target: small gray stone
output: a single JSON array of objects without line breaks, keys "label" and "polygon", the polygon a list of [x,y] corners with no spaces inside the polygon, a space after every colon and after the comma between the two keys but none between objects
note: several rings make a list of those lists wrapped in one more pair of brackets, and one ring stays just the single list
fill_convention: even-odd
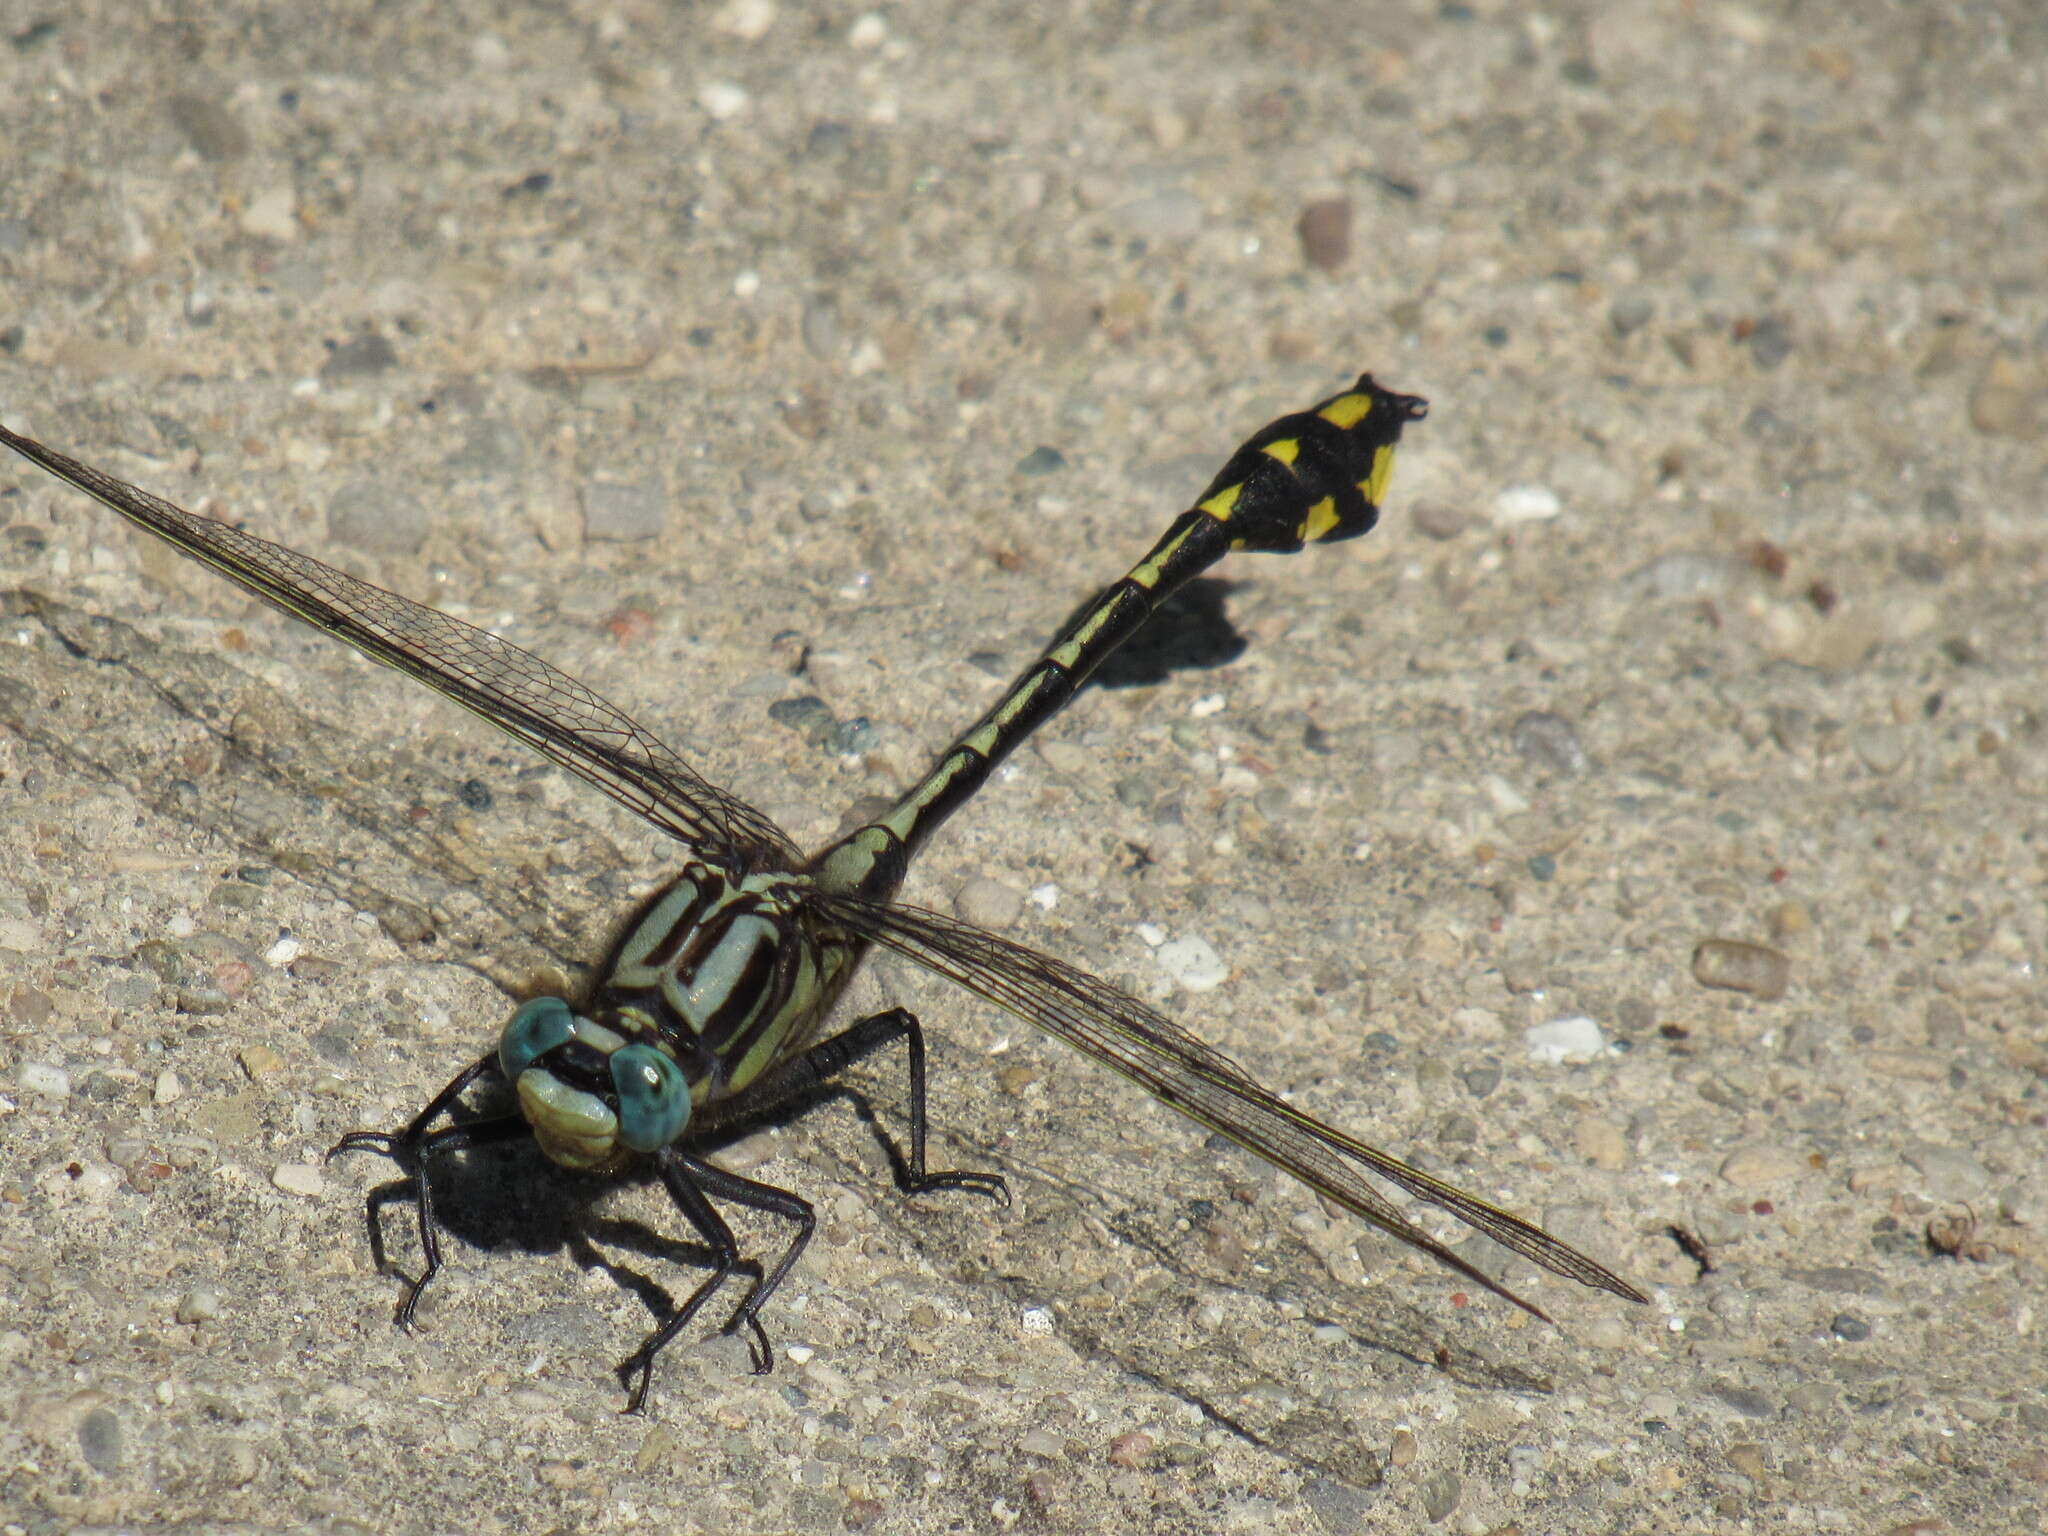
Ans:
[{"label": "small gray stone", "polygon": [[586,537],[594,541],[635,542],[658,538],[666,528],[666,499],[659,486],[592,481],[584,486],[581,498]]},{"label": "small gray stone", "polygon": [[398,358],[390,342],[379,333],[367,332],[334,346],[319,372],[323,382],[332,383],[350,378],[377,376],[396,366]]},{"label": "small gray stone", "polygon": [[1548,711],[1528,711],[1518,718],[1511,729],[1511,740],[1518,754],[1536,767],[1571,776],[1583,775],[1588,769],[1588,759],[1573,722],[1564,715]]},{"label": "small gray stone", "polygon": [[190,1325],[213,1320],[220,1315],[220,1295],[212,1286],[201,1285],[191,1288],[178,1299],[174,1314],[177,1322]]},{"label": "small gray stone", "polygon": [[88,1412],[80,1422],[78,1433],[81,1452],[88,1464],[101,1474],[110,1474],[119,1469],[122,1461],[124,1435],[120,1420],[112,1410],[105,1407],[97,1407]]},{"label": "small gray stone", "polygon": [[428,519],[420,502],[410,492],[363,477],[342,486],[327,506],[329,534],[334,541],[360,551],[379,555],[402,556],[417,553],[425,539]]},{"label": "small gray stone", "polygon": [[1791,1179],[1807,1171],[1808,1162],[1789,1148],[1768,1144],[1754,1144],[1736,1150],[1723,1160],[1718,1175],[1725,1181],[1739,1188],[1752,1188]]},{"label": "small gray stone", "polygon": [[172,120],[203,159],[219,162],[237,160],[246,155],[250,147],[249,134],[231,108],[215,98],[181,92],[170,99],[168,109]]},{"label": "small gray stone", "polygon": [[960,918],[981,927],[1002,930],[1014,926],[1022,912],[1023,896],[1006,884],[985,876],[969,878],[956,894],[953,908]]},{"label": "small gray stone", "polygon": [[1939,1201],[1965,1201],[1981,1198],[1990,1186],[1990,1174],[1980,1161],[1960,1149],[1931,1143],[1913,1143],[1906,1147],[1903,1154],[1906,1162],[1923,1176],[1926,1194]]},{"label": "small gray stone", "polygon": [[1457,1507],[1462,1493],[1462,1482],[1457,1473],[1449,1468],[1443,1468],[1422,1479],[1418,1489],[1422,1499],[1426,1517],[1433,1524],[1447,1520]]},{"label": "small gray stone", "polygon": [[1176,240],[1189,238],[1199,232],[1206,217],[1199,199],[1189,192],[1176,189],[1134,199],[1111,210],[1106,217],[1117,233],[1126,238],[1153,240]]},{"label": "small gray stone", "polygon": [[1632,292],[1618,296],[1610,307],[1609,325],[1617,337],[1626,337],[1639,329],[1649,321],[1655,311],[1652,302],[1646,294]]}]

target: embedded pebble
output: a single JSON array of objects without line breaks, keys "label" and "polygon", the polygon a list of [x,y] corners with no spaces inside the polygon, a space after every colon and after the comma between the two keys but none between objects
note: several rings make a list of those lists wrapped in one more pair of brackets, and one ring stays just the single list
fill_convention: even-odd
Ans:
[{"label": "embedded pebble", "polygon": [[336,542],[368,554],[399,556],[418,553],[428,531],[427,513],[419,499],[398,485],[369,477],[351,481],[334,494],[327,507],[329,536]]},{"label": "embedded pebble", "polygon": [[955,913],[963,920],[985,928],[1000,930],[1014,926],[1022,912],[1024,899],[1020,893],[1002,882],[986,876],[978,876],[968,880],[956,894],[954,905]]},{"label": "embedded pebble", "polygon": [[1691,600],[1720,593],[1731,586],[1740,568],[1738,562],[1718,554],[1679,552],[1660,557],[1640,567],[1622,580],[1624,590],[1659,600]]},{"label": "embedded pebble", "polygon": [[1511,730],[1511,741],[1519,756],[1537,767],[1572,776],[1584,775],[1588,767],[1588,759],[1573,722],[1561,714],[1547,711],[1530,711],[1518,717]]},{"label": "embedded pebble", "polygon": [[1609,323],[1616,336],[1625,337],[1639,329],[1649,321],[1655,311],[1652,301],[1646,294],[1631,291],[1618,296],[1610,306]]},{"label": "embedded pebble", "polygon": [[1107,1459],[1113,1464],[1124,1467],[1140,1467],[1152,1454],[1155,1442],[1151,1436],[1143,1431],[1130,1431],[1115,1437],[1111,1443]]},{"label": "embedded pebble", "polygon": [[1545,1065],[1591,1061],[1608,1051],[1607,1039],[1596,1021],[1584,1016],[1572,1016],[1554,1020],[1525,1029],[1524,1036],[1530,1061]]},{"label": "embedded pebble", "polygon": [[305,1164],[285,1163],[277,1166],[271,1177],[272,1184],[283,1192],[307,1198],[317,1198],[325,1192],[324,1177],[317,1166]]},{"label": "embedded pebble", "polygon": [[582,488],[581,497],[585,536],[592,541],[637,542],[658,538],[664,531],[667,523],[665,499],[660,489],[653,485],[591,481]]},{"label": "embedded pebble", "polygon": [[92,1409],[80,1422],[78,1433],[81,1454],[88,1464],[101,1474],[109,1474],[119,1469],[122,1461],[124,1437],[120,1418],[110,1409],[103,1406]]},{"label": "embedded pebble", "polygon": [[398,365],[398,356],[390,341],[378,332],[365,332],[333,346],[319,372],[320,379],[327,384],[356,377],[373,377],[388,371]]},{"label": "embedded pebble", "polygon": [[1229,969],[1208,942],[1198,937],[1191,936],[1164,942],[1154,953],[1160,968],[1178,985],[1189,992],[1201,992],[1215,989],[1228,979]]},{"label": "embedded pebble", "polygon": [[1908,737],[1900,727],[1886,725],[1873,725],[1860,728],[1851,734],[1850,743],[1858,758],[1871,772],[1880,776],[1889,776],[1898,772],[1905,762],[1908,748]]},{"label": "embedded pebble", "polygon": [[71,1091],[71,1075],[62,1068],[50,1064],[30,1061],[23,1064],[16,1073],[17,1085],[24,1090],[55,1098],[67,1097]]},{"label": "embedded pebble", "polygon": [[1199,232],[1204,222],[1204,210],[1200,199],[1183,190],[1170,190],[1130,200],[1110,210],[1105,218],[1125,237],[1158,240],[1187,239]]},{"label": "embedded pebble", "polygon": [[1048,1460],[1056,1460],[1064,1456],[1065,1444],[1061,1438],[1042,1428],[1034,1428],[1025,1432],[1017,1443],[1017,1448],[1025,1454]]},{"label": "embedded pebble", "polygon": [[712,15],[712,25],[720,32],[747,41],[757,41],[768,33],[776,20],[777,6],[774,0],[729,0]]},{"label": "embedded pebble", "polygon": [[244,204],[237,223],[247,235],[285,242],[295,241],[300,231],[296,213],[296,189],[290,181],[281,181],[251,196]]},{"label": "embedded pebble", "polygon": [[286,936],[279,939],[266,950],[263,957],[266,963],[274,968],[282,968],[297,960],[303,952],[303,946],[299,940]]},{"label": "embedded pebble", "polygon": [[1622,1125],[1606,1117],[1589,1115],[1581,1118],[1575,1127],[1574,1138],[1575,1149],[1591,1165],[1606,1170],[1619,1170],[1627,1163],[1627,1135]]},{"label": "embedded pebble", "polygon": [[1456,1472],[1446,1467],[1422,1479],[1418,1487],[1423,1503],[1425,1515],[1432,1524],[1447,1520],[1457,1507],[1462,1493],[1462,1480]]},{"label": "embedded pebble", "polygon": [[1495,497],[1491,515],[1496,525],[1507,525],[1555,518],[1562,511],[1562,503],[1554,491],[1544,486],[1532,484],[1519,484],[1503,488]]},{"label": "embedded pebble", "polygon": [[700,88],[697,99],[702,110],[715,121],[728,121],[746,112],[752,104],[751,94],[743,87],[730,81],[712,81]]},{"label": "embedded pebble", "polygon": [[282,1075],[287,1069],[287,1062],[278,1052],[263,1044],[256,1044],[243,1048],[238,1054],[238,1060],[246,1075],[254,1082],[259,1082]]},{"label": "embedded pebble", "polygon": [[1790,959],[1780,951],[1761,945],[1735,940],[1709,939],[1696,946],[1692,958],[1692,975],[1701,986],[1742,992],[1766,1001],[1783,997],[1789,984]]},{"label": "embedded pebble", "polygon": [[201,1285],[189,1289],[176,1302],[174,1315],[177,1322],[190,1325],[212,1320],[220,1316],[221,1300],[218,1291],[211,1286]]},{"label": "embedded pebble", "polygon": [[1929,1143],[1911,1143],[1903,1151],[1904,1160],[1921,1175],[1925,1193],[1939,1201],[1959,1201],[1981,1198],[1990,1187],[1991,1175],[1980,1161],[1960,1149]]},{"label": "embedded pebble", "polygon": [[1788,1148],[1771,1144],[1753,1144],[1733,1151],[1721,1164],[1718,1173],[1723,1180],[1739,1188],[1752,1188],[1789,1179],[1807,1171],[1809,1165],[1804,1157]]},{"label": "embedded pebble", "polygon": [[1350,200],[1340,197],[1309,202],[1302,210],[1297,221],[1297,232],[1304,258],[1311,266],[1324,271],[1336,271],[1344,266],[1351,254],[1353,212]]},{"label": "embedded pebble", "polygon": [[249,133],[231,107],[217,98],[190,93],[178,93],[169,100],[168,109],[172,121],[203,159],[219,162],[238,160],[247,154],[251,146]]}]

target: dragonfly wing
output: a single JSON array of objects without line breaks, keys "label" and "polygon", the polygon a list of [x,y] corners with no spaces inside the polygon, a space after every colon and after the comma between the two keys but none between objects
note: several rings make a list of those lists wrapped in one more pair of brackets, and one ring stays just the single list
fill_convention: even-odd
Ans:
[{"label": "dragonfly wing", "polygon": [[227,524],[191,512],[0,426],[0,442],[260,598],[380,662],[416,679],[561,765],[695,850],[748,863],[794,864],[800,855],[770,818],[696,774],[672,749],[594,691],[506,640]]},{"label": "dragonfly wing", "polygon": [[1540,1318],[1544,1314],[1415,1226],[1364,1176],[1372,1173],[1449,1213],[1544,1269],[1637,1302],[1648,1298],[1609,1270],[1536,1226],[1308,1116],[1263,1088],[1231,1060],[1142,1002],[1101,980],[1033,949],[931,911],[823,895],[818,902],[846,927],[989,1000],[1131,1079],[1166,1104],[1291,1174],[1319,1194]]},{"label": "dragonfly wing", "polygon": [[337,729],[333,718],[307,712],[211,647],[192,652],[152,641],[122,622],[26,590],[0,590],[0,619],[11,629],[40,628],[46,643],[12,648],[0,677],[0,737],[11,731],[87,780],[122,785],[151,809],[377,916],[393,939],[406,946],[438,940],[440,951],[523,998],[554,969],[573,979],[587,967],[591,934],[604,932],[631,900],[632,860],[584,819],[548,804],[523,801],[512,815],[468,805],[467,765],[502,761],[508,754],[493,744],[472,758],[414,754],[405,744]]}]

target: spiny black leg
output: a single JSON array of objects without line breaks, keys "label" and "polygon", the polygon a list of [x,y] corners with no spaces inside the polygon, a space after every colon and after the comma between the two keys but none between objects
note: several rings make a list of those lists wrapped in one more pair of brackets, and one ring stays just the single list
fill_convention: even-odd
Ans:
[{"label": "spiny black leg", "polygon": [[910,1156],[907,1163],[893,1143],[882,1137],[899,1188],[911,1194],[941,1189],[966,1189],[1011,1203],[1006,1182],[1000,1174],[969,1171],[927,1172],[926,1049],[920,1021],[907,1009],[897,1008],[865,1018],[775,1069],[721,1107],[720,1123],[743,1117],[825,1084],[848,1066],[901,1037],[906,1043],[910,1081]]},{"label": "spiny black leg", "polygon": [[[711,1251],[713,1271],[681,1306],[665,1319],[617,1369],[622,1384],[629,1384],[629,1401],[625,1413],[641,1414],[650,1390],[653,1360],[693,1318],[730,1273],[750,1269],[758,1277],[760,1267],[743,1262],[731,1230],[706,1197],[704,1174],[719,1172],[671,1147],[655,1155],[658,1171],[675,1204]],[[764,1373],[772,1364],[766,1338],[756,1326],[761,1353],[749,1352],[757,1374]]]},{"label": "spiny black leg", "polygon": [[429,1132],[428,1125],[453,1105],[474,1082],[497,1071],[496,1053],[480,1058],[447,1084],[407,1126],[395,1133],[356,1131],[344,1135],[326,1154],[326,1161],[349,1151],[368,1150],[390,1157],[416,1190],[418,1223],[424,1267],[419,1278],[413,1281],[388,1263],[379,1220],[380,1208],[395,1196],[382,1189],[373,1192],[365,1203],[373,1256],[380,1269],[388,1270],[406,1283],[407,1289],[397,1311],[397,1323],[411,1329],[421,1294],[442,1266],[431,1184],[427,1171],[428,1160],[435,1155],[517,1138],[528,1133],[527,1121],[514,1115]]},{"label": "spiny black leg", "polygon": [[799,1259],[815,1231],[815,1213],[811,1204],[792,1192],[743,1177],[682,1153],[675,1153],[676,1160],[687,1168],[695,1183],[705,1194],[789,1219],[797,1224],[798,1232],[772,1270],[759,1279],[721,1330],[730,1336],[744,1323],[753,1330],[754,1342],[749,1345],[755,1374],[769,1374],[773,1365],[772,1347],[757,1315]]}]

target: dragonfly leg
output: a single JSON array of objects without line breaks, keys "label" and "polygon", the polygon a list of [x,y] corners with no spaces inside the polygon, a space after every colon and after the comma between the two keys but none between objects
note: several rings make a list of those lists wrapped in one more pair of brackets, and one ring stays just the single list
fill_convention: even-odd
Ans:
[{"label": "dragonfly leg", "polygon": [[[654,1359],[698,1313],[729,1274],[750,1271],[756,1281],[721,1331],[735,1334],[743,1324],[753,1329],[748,1349],[755,1374],[769,1374],[773,1365],[772,1347],[756,1314],[806,1247],[816,1223],[811,1205],[793,1193],[732,1174],[671,1146],[655,1156],[659,1174],[677,1207],[712,1251],[713,1272],[617,1369],[622,1382],[631,1384],[627,1413],[642,1413],[649,1392]],[[710,1203],[710,1195],[788,1218],[797,1224],[797,1234],[772,1272],[763,1277],[758,1264],[743,1260],[729,1226]]]},{"label": "dragonfly leg", "polygon": [[365,1203],[372,1251],[379,1268],[395,1274],[407,1284],[396,1318],[401,1327],[412,1328],[420,1297],[442,1265],[428,1160],[436,1155],[514,1139],[529,1133],[527,1122],[517,1114],[430,1131],[431,1122],[448,1110],[475,1082],[498,1071],[496,1052],[479,1059],[450,1081],[408,1125],[396,1132],[353,1131],[343,1136],[326,1153],[328,1161],[345,1152],[370,1151],[392,1158],[416,1192],[418,1227],[423,1258],[423,1271],[417,1280],[410,1279],[387,1262],[379,1214],[382,1206],[396,1196],[374,1191]]},{"label": "dragonfly leg", "polygon": [[906,1162],[896,1145],[882,1137],[899,1189],[912,1194],[944,1189],[964,1189],[990,1196],[1008,1207],[1010,1198],[1006,1182],[1000,1174],[974,1171],[928,1171],[926,1165],[927,1123],[925,1041],[920,1021],[908,1009],[896,1008],[861,1019],[842,1032],[814,1046],[769,1073],[732,1101],[736,1110],[771,1105],[799,1093],[825,1085],[843,1069],[900,1038],[905,1041],[910,1081],[910,1156]]}]

